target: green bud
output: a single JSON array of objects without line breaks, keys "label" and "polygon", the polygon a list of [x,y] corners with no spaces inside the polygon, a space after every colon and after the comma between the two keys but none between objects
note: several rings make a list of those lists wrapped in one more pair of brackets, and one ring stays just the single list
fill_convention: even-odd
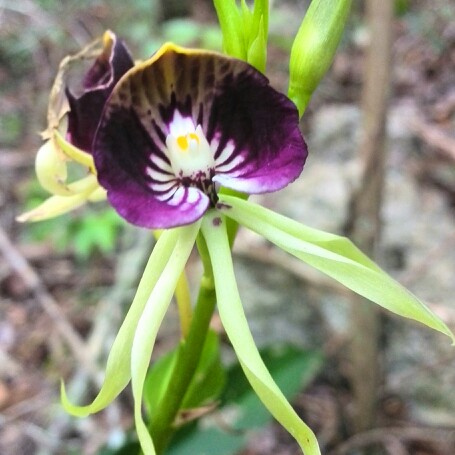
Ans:
[{"label": "green bud", "polygon": [[247,62],[254,66],[254,67],[262,72],[265,72],[266,65],[267,51],[267,30],[263,27],[264,18],[261,16],[259,23],[259,27],[257,33],[254,37],[248,49],[247,56]]},{"label": "green bud", "polygon": [[55,141],[51,138],[44,143],[40,148],[37,153],[35,161],[35,167],[38,180],[42,187],[51,193],[63,196],[67,196],[72,194],[66,185],[67,175],[67,168],[66,164],[67,160],[65,156],[59,149]]},{"label": "green bud", "polygon": [[245,0],[240,0],[240,8],[237,4],[236,0],[213,0],[220,24],[223,36],[223,48],[225,53],[229,55],[246,61],[255,67],[261,72],[265,72],[267,49],[268,23],[268,0],[255,0],[252,11],[248,6]]},{"label": "green bud", "polygon": [[330,66],[344,30],[351,4],[351,0],[312,0],[307,12],[297,34],[292,47],[290,61],[290,79],[288,95],[298,108],[300,116],[302,115],[313,93]]}]

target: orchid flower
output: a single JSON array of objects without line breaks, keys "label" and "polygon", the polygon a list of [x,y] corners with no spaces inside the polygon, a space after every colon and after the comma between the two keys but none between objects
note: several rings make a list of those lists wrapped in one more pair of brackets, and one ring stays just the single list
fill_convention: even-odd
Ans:
[{"label": "orchid flower", "polygon": [[[57,215],[85,202],[96,193],[105,192],[109,203],[127,221],[139,227],[162,231],[152,252],[132,303],[110,351],[103,386],[91,404],[79,407],[70,402],[62,383],[62,404],[72,415],[85,416],[106,408],[131,381],[134,399],[134,417],[139,441],[145,455],[161,454],[168,436],[153,440],[151,436],[166,434],[172,426],[173,410],[167,413],[166,406],[178,411],[180,402],[168,404],[165,395],[161,402],[165,412],[155,412],[157,420],[145,424],[142,413],[143,388],[157,334],[195,243],[204,266],[204,274],[189,333],[182,341],[182,352],[189,353],[184,364],[190,367],[198,362],[197,346],[202,346],[216,300],[220,318],[245,374],[252,387],[273,416],[293,435],[306,455],[319,455],[320,451],[315,435],[297,414],[279,389],[262,361],[247,322],[237,287],[232,260],[229,224],[239,224],[257,233],[292,255],[325,273],[354,291],[396,314],[418,321],[455,339],[448,327],[422,302],[389,276],[345,238],[310,228],[244,199],[244,195],[267,193],[281,189],[295,180],[302,172],[308,152],[299,127],[299,112],[293,101],[270,86],[268,79],[252,65],[242,60],[213,52],[182,48],[171,43],[164,44],[149,60],[134,64],[125,46],[109,31],[103,37],[103,48],[95,52],[95,61],[84,80],[82,95],[76,96],[62,86],[68,62],[64,60],[51,97],[53,117],[45,136],[48,141],[38,154],[37,173],[44,187],[55,194],[43,205],[23,216],[22,220],[35,220]],[[262,2],[257,14],[242,14],[251,24],[247,49],[254,49],[258,42],[264,42],[267,2]],[[84,179],[67,185],[65,163],[73,159],[87,168],[89,184]],[[246,52],[265,64],[265,53]],[[71,57],[71,61],[93,54],[91,49]],[[303,102],[297,103],[301,112],[308,98],[306,91]],[[230,15],[220,8],[227,22]]]},{"label": "orchid flower", "polygon": [[[142,415],[143,387],[157,333],[173,295],[179,278],[196,242],[205,267],[203,288],[214,291],[221,320],[246,376],[256,393],[275,418],[294,436],[305,454],[315,455],[320,453],[315,435],[298,416],[274,382],[259,354],[245,317],[234,274],[227,224],[230,219],[250,229],[289,253],[315,267],[356,292],[396,314],[418,321],[455,339],[454,335],[428,307],[390,277],[355,247],[348,239],[307,227],[229,192],[256,194],[277,191],[300,176],[307,156],[307,148],[299,128],[299,114],[293,102],[270,86],[267,78],[248,63],[213,52],[182,48],[168,42],[148,60],[130,68],[114,86],[102,109],[102,113],[86,111],[81,100],[71,102],[79,120],[70,123],[69,137],[80,147],[89,145],[99,183],[107,192],[108,201],[121,216],[134,225],[150,229],[163,229],[146,267],[135,297],[111,349],[102,388],[93,402],[86,406],[76,406],[69,401],[62,384],[62,404],[72,414],[83,416],[99,411],[108,405],[131,380],[134,399],[134,417],[139,440],[145,454],[155,455],[155,446]],[[90,115],[97,129],[80,126],[90,124]],[[211,306],[202,298],[202,305]]]},{"label": "orchid flower", "polygon": [[[106,198],[105,190],[98,184],[92,154],[92,144],[96,129],[105,103],[113,88],[123,74],[133,66],[133,61],[123,42],[108,30],[100,40],[96,40],[78,53],[64,58],[61,63],[50,94],[48,109],[48,128],[41,134],[45,142],[40,148],[36,157],[35,166],[37,177],[42,187],[53,195],[39,206],[30,211],[19,216],[17,221],[40,221],[63,214],[80,206],[89,201],[95,202]],[[86,60],[95,60],[82,81],[82,93],[77,96],[72,93],[67,84],[72,67],[77,63]],[[72,161],[81,167],[87,175],[80,180],[67,183],[68,173],[67,164]]]}]

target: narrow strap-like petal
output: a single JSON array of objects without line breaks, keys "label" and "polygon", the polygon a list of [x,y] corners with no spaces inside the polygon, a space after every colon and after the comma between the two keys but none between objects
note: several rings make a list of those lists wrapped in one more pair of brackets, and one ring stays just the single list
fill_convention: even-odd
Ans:
[{"label": "narrow strap-like petal", "polygon": [[349,239],[307,227],[299,223],[249,201],[243,201],[237,198],[223,195],[221,199],[223,211],[226,215],[272,242],[284,250],[343,284],[350,289],[384,308],[401,316],[409,318],[424,324],[448,336],[455,342],[455,336],[443,321],[436,315],[421,301],[384,271],[359,250]]},{"label": "narrow strap-like petal", "polygon": [[248,326],[239,295],[233,268],[231,253],[227,236],[224,216],[211,215],[204,218],[202,229],[203,234],[206,241],[212,263],[214,276],[218,307],[221,320],[228,336],[233,346],[247,379],[261,400],[273,415],[295,438],[306,455],[320,455],[318,443],[312,431],[299,417],[288,402],[274,381],[262,360]]},{"label": "narrow strap-like petal", "polygon": [[83,205],[92,195],[96,190],[100,188],[94,175],[90,175],[72,183],[67,186],[70,195],[68,196],[55,195],[50,197],[38,206],[31,210],[17,217],[17,221],[22,222],[31,222],[42,221],[62,215]]},{"label": "narrow strap-like petal", "polygon": [[151,455],[155,454],[153,443],[142,417],[142,400],[144,383],[157,333],[172,297],[179,278],[182,273],[194,245],[200,226],[200,221],[179,229],[179,238],[170,258],[156,284],[147,302],[137,325],[131,350],[131,367],[132,387],[134,399],[134,413],[137,432],[144,454]]},{"label": "narrow strap-like petal", "polygon": [[108,357],[104,383],[99,393],[91,404],[84,406],[76,406],[70,402],[62,385],[61,398],[63,407],[71,414],[79,416],[85,416],[103,409],[121,392],[128,383],[131,377],[131,353],[136,327],[149,297],[162,272],[166,265],[179,237],[179,229],[166,231],[162,234],[155,246],[145,269],[132,304],[117,335]]}]

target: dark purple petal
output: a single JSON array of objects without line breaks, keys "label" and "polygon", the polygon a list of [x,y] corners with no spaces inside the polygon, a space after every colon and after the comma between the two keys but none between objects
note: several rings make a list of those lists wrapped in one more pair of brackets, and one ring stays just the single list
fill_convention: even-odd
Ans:
[{"label": "dark purple petal", "polygon": [[91,154],[92,145],[96,130],[106,101],[118,81],[134,64],[130,54],[123,42],[116,37],[112,32],[106,32],[103,38],[103,49],[85,76],[82,83],[84,91],[81,96],[76,97],[67,88],[66,93],[70,107],[70,111],[68,115],[68,140],[77,147]]},{"label": "dark purple petal", "polygon": [[213,145],[217,144],[215,176],[213,180],[226,187],[250,194],[254,194],[275,191],[284,187],[300,175],[307,156],[307,148],[299,128],[299,117],[296,107],[287,97],[270,87],[266,78],[252,67],[246,67],[243,71],[227,76],[220,87],[211,107],[209,127],[207,136]]},{"label": "dark purple petal", "polygon": [[[126,219],[134,224],[153,228],[178,226],[198,219],[208,207],[217,201],[213,181],[247,193],[260,193],[280,189],[295,179],[301,173],[307,154],[306,145],[299,130],[297,109],[288,98],[271,88],[267,78],[245,62],[209,52],[186,50],[167,43],[149,60],[136,66],[117,85],[107,103],[94,144],[94,157],[100,183],[107,189],[110,202]],[[175,169],[166,141],[167,137],[183,135],[200,124],[210,154],[209,167],[191,175],[185,173],[191,166],[179,171]],[[184,197],[180,203],[175,195],[181,196],[182,188],[188,190],[188,197]],[[201,199],[196,198],[194,191],[201,193]]]}]

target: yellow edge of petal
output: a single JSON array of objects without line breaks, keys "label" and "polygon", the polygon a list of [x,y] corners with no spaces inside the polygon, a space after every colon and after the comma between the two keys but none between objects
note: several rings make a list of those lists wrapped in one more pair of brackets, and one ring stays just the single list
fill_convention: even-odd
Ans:
[{"label": "yellow edge of petal", "polygon": [[209,51],[201,49],[193,48],[185,48],[175,44],[171,42],[167,42],[160,47],[155,53],[152,57],[144,61],[138,63],[124,74],[117,84],[117,86],[120,86],[122,82],[130,77],[137,72],[141,71],[148,67],[154,63],[158,60],[166,53],[170,51],[173,51],[180,54],[193,55],[212,55],[217,56],[221,58],[228,59],[232,59],[232,57],[229,57],[221,53],[214,51]]}]

